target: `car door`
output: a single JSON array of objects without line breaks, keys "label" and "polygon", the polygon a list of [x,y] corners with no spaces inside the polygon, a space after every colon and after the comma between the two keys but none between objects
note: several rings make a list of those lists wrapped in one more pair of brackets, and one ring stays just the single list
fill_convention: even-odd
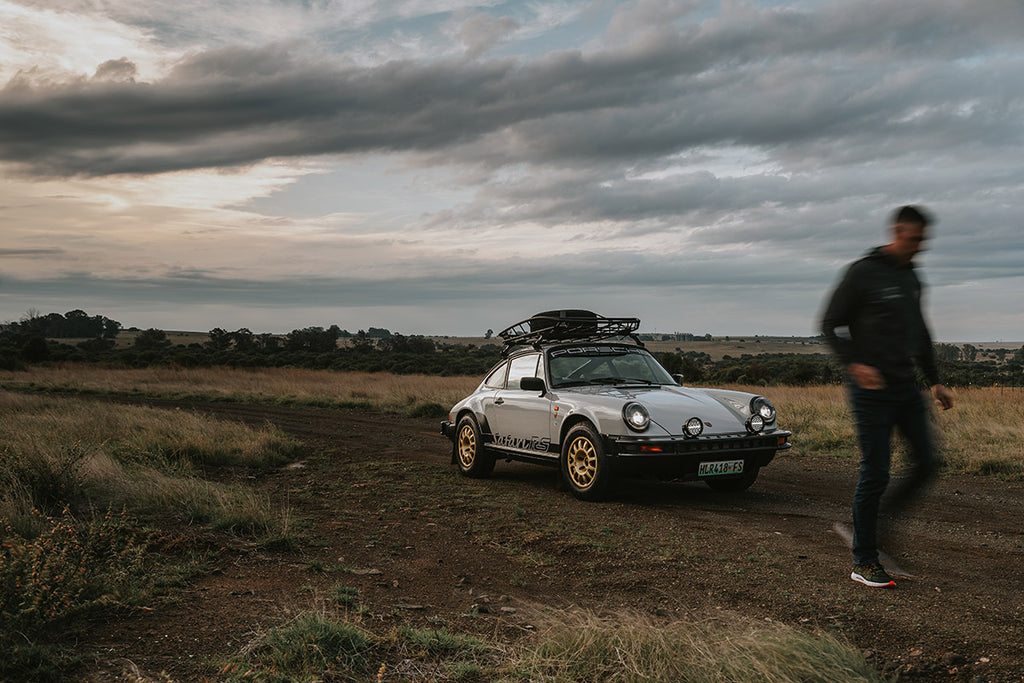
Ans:
[{"label": "car door", "polygon": [[482,388],[478,391],[479,405],[476,409],[484,415],[486,427],[484,431],[492,434],[494,429],[490,427],[490,421],[494,414],[494,405],[498,392],[504,388],[509,364],[505,361],[493,369],[485,379]]},{"label": "car door", "polygon": [[505,387],[497,392],[489,406],[490,412],[486,414],[496,446],[519,451],[547,453],[550,449],[551,400],[537,391],[525,391],[518,386],[523,377],[544,377],[541,353],[528,353],[511,359]]}]

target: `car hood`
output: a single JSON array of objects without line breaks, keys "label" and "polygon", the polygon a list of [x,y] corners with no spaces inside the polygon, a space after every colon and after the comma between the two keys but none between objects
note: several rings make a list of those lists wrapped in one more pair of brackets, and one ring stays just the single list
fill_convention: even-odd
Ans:
[{"label": "car hood", "polygon": [[581,387],[562,390],[561,394],[578,396],[586,401],[604,405],[608,409],[620,410],[623,405],[630,401],[637,401],[647,408],[653,422],[670,434],[681,434],[683,424],[692,417],[698,417],[705,422],[705,434],[717,434],[732,433],[745,430],[745,422],[749,414],[749,402],[753,395],[729,391],[670,386],[603,386],[599,387]]}]

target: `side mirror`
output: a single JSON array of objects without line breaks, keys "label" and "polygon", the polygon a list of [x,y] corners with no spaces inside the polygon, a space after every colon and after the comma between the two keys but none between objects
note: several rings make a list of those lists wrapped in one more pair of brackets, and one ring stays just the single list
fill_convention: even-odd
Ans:
[{"label": "side mirror", "polygon": [[683,375],[681,374],[673,374],[672,376],[675,381],[680,385],[683,385],[685,379]]},{"label": "side mirror", "polygon": [[542,394],[546,393],[546,385],[543,379],[538,377],[524,377],[520,379],[520,389],[527,391],[536,391]]}]

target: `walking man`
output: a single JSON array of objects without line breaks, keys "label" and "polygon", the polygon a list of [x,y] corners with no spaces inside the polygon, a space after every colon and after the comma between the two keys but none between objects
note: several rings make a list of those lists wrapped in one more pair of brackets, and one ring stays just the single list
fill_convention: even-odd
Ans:
[{"label": "walking man", "polygon": [[[869,252],[850,266],[833,292],[822,319],[821,330],[828,344],[844,365],[848,375],[849,396],[861,455],[859,478],[853,500],[853,580],[872,587],[895,587],[895,582],[879,562],[879,546],[892,519],[906,509],[934,477],[939,467],[929,428],[928,410],[916,380],[917,370],[923,375],[937,404],[945,411],[953,406],[953,394],[941,383],[930,334],[921,311],[922,286],[913,267],[914,256],[924,248],[930,218],[922,207],[904,206],[893,212],[890,242]],[[906,476],[894,484],[883,503],[882,499],[890,480],[891,438],[894,426],[906,437],[910,447],[910,470]]]}]

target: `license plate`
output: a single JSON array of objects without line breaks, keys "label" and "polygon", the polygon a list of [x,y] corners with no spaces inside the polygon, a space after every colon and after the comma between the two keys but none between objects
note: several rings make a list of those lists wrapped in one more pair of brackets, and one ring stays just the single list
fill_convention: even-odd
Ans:
[{"label": "license plate", "polygon": [[742,474],[744,466],[744,460],[739,460],[708,462],[703,462],[699,463],[698,472],[698,476],[703,477],[736,474]]}]

